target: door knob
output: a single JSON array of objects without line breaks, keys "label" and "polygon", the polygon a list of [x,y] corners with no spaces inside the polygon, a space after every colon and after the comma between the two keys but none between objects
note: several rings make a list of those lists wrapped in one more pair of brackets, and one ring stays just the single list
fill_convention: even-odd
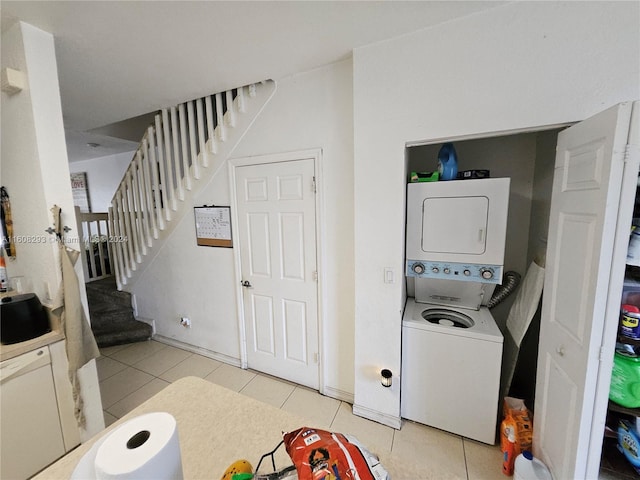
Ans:
[{"label": "door knob", "polygon": [[244,281],[242,281],[241,284],[243,287],[252,288],[252,286],[250,282],[246,280]]},{"label": "door knob", "polygon": [[561,357],[565,355],[565,350],[564,346],[560,346],[556,348],[556,354],[557,352],[560,357],[561,355]]}]

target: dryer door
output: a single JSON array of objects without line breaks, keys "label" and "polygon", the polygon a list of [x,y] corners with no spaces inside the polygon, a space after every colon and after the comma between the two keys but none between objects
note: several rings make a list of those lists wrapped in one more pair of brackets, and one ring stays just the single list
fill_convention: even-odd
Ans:
[{"label": "dryer door", "polygon": [[489,202],[487,196],[469,196],[465,197],[428,197],[423,200],[422,251],[432,253],[450,253],[479,255],[484,253],[486,249],[486,237]]}]

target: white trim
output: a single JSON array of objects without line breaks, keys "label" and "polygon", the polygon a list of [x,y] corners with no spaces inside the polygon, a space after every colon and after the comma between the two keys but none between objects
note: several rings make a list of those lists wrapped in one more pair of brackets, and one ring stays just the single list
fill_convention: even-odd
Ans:
[{"label": "white trim", "polygon": [[450,136],[414,141],[409,141],[405,143],[405,147],[412,147],[435,144],[446,142],[451,142],[482,139],[520,134],[541,132],[546,130],[563,129],[569,127],[578,122],[568,122],[566,123],[529,127],[499,131],[495,131],[455,136]]},{"label": "white trim", "polygon": [[160,335],[154,335],[153,340],[164,344],[172,346],[216,360],[237,367],[241,367],[239,359],[208,350],[204,348],[185,343],[171,338]]},{"label": "white trim", "polygon": [[354,401],[354,394],[349,392],[331,387],[323,386],[325,387],[320,391],[324,395],[353,405]]},{"label": "white trim", "polygon": [[[237,214],[236,167],[258,165],[308,159],[314,159],[314,170],[316,182],[315,210],[316,218],[316,266],[318,274],[317,280],[318,356],[318,383],[320,392],[324,391],[324,381],[326,377],[325,346],[324,342],[325,332],[324,312],[325,312],[324,276],[325,264],[324,229],[323,227],[326,223],[324,207],[322,172],[322,148],[312,149],[229,159],[228,163],[229,185],[231,212],[232,238],[239,239],[239,233],[237,229],[239,220]],[[235,272],[235,282],[236,302],[238,314],[238,324],[240,344],[240,361],[242,368],[247,368],[246,332],[244,318],[244,305],[242,299],[242,288],[240,284],[242,280],[241,267],[240,248],[233,248]]]},{"label": "white trim", "polygon": [[352,408],[353,414],[366,418],[391,427],[395,429],[400,430],[401,428],[402,420],[400,416],[394,416],[382,413],[378,411],[370,409],[366,407],[359,406],[354,404]]}]

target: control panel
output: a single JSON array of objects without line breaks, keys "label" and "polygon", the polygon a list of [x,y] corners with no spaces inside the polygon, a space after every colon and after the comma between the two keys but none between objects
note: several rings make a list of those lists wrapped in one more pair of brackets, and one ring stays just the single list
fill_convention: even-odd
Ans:
[{"label": "control panel", "polygon": [[418,260],[407,260],[405,273],[408,277],[432,279],[443,279],[498,284],[502,282],[503,268],[501,265],[490,265],[468,264],[445,262],[434,262]]}]

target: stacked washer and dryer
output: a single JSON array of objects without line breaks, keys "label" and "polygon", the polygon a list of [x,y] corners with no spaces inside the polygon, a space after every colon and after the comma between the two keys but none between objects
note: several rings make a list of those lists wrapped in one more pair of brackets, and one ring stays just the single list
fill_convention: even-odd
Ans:
[{"label": "stacked washer and dryer", "polygon": [[502,282],[510,180],[505,178],[415,183],[407,185],[406,265],[405,274],[414,285],[415,297],[407,299],[402,326],[401,417],[493,445],[496,437],[503,341],[501,332],[486,305],[496,286]]}]

